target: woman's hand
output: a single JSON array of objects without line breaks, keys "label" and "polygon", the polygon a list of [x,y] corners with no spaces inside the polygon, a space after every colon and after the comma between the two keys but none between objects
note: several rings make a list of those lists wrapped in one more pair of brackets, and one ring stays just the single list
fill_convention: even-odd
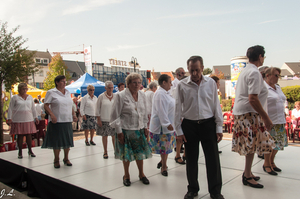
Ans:
[{"label": "woman's hand", "polygon": [[10,126],[12,122],[12,120],[10,119],[8,120],[7,121],[7,125],[9,125]]},{"label": "woman's hand", "polygon": [[83,115],[83,120],[87,120],[86,117],[86,115]]},{"label": "woman's hand", "polygon": [[73,122],[77,122],[78,118],[77,119],[76,115],[73,115]]},{"label": "woman's hand", "polygon": [[102,122],[100,118],[98,116],[97,119],[97,123],[99,127],[102,127]]},{"label": "woman's hand", "polygon": [[51,116],[50,114],[51,120],[51,121],[53,124],[57,123],[57,119],[53,113]]},{"label": "woman's hand", "polygon": [[35,119],[35,124],[38,125],[39,123],[39,121],[36,117]]},{"label": "woman's hand", "polygon": [[172,125],[171,124],[166,128],[170,131],[173,131],[174,129]]},{"label": "woman's hand", "polygon": [[144,128],[144,132],[146,139],[148,136],[149,132],[147,128]]},{"label": "woman's hand", "polygon": [[273,124],[269,117],[268,118],[264,120],[265,126],[268,131],[270,131],[272,129],[273,125]]},{"label": "woman's hand", "polygon": [[123,133],[119,133],[117,134],[118,140],[120,143],[120,144],[124,144],[125,140],[124,138],[124,134]]}]

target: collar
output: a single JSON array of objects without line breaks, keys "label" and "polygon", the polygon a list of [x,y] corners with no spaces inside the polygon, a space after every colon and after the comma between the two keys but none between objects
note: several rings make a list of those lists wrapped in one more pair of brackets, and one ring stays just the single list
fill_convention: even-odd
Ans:
[{"label": "collar", "polygon": [[87,93],[88,97],[88,98],[93,99],[94,98],[95,95],[93,95],[93,98],[88,94]]},{"label": "collar", "polygon": [[246,64],[252,68],[254,68],[259,71],[258,67],[255,65],[249,62],[250,63]]},{"label": "collar", "polygon": [[158,91],[165,92],[163,93],[169,94],[169,91],[166,91],[164,88],[160,87],[156,90]]},{"label": "collar", "polygon": [[67,95],[67,92],[70,92],[66,89],[63,90],[65,90],[65,94],[64,94],[55,87],[54,89],[53,87],[53,91],[56,92],[57,92],[62,95]]},{"label": "collar", "polygon": [[[187,79],[187,83],[190,84],[190,83],[198,85],[196,83],[191,80],[191,76],[188,76]],[[200,85],[202,81],[208,82],[206,81],[208,81],[207,77],[206,77],[202,75],[202,79],[200,83]]]},{"label": "collar", "polygon": [[279,87],[276,83],[275,86],[276,89],[275,89],[272,87],[265,81],[265,85],[266,85],[268,89],[270,89],[274,91],[278,90],[278,86]]}]

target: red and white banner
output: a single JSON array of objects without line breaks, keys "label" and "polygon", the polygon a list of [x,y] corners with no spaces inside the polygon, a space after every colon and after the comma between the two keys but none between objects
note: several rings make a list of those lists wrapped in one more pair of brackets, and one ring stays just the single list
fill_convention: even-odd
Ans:
[{"label": "red and white banner", "polygon": [[84,59],[86,68],[86,72],[90,74],[92,76],[93,76],[92,61],[92,57],[91,53],[92,49],[91,51],[91,46],[87,46],[89,47],[84,48]]}]

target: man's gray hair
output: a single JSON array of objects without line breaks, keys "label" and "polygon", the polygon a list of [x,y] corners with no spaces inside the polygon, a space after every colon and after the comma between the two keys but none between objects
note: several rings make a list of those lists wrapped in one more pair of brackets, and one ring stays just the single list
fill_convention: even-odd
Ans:
[{"label": "man's gray hair", "polygon": [[175,70],[175,74],[180,74],[180,70],[184,70],[184,68],[182,67],[180,67]]},{"label": "man's gray hair", "polygon": [[106,81],[105,84],[105,86],[107,89],[110,84],[114,85],[112,81]]},{"label": "man's gray hair", "polygon": [[157,88],[158,84],[154,81],[153,81],[149,83],[148,87],[152,90],[153,88]]}]

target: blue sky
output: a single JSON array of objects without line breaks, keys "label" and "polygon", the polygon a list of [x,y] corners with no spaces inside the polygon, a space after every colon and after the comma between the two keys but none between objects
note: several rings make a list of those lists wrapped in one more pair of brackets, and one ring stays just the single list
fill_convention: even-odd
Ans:
[{"label": "blue sky", "polygon": [[[232,0],[223,1],[181,0],[87,0],[83,1],[75,0],[1,0],[0,5],[0,20],[7,21],[10,28],[21,25],[16,35],[21,35],[29,40],[26,44],[31,50],[46,51],[47,48],[50,52],[82,50],[82,45],[92,45],[92,60],[109,65],[109,58],[116,58],[123,61],[130,61],[132,56],[136,57],[143,69],[155,69],[155,71],[174,71],[178,66],[186,67],[186,60],[193,55],[201,55],[204,60],[204,66],[210,68],[214,65],[229,65],[232,57],[245,55],[247,48],[256,44],[263,45],[266,51],[265,65],[279,67],[285,62],[296,62],[300,60],[300,14],[299,10],[300,1],[294,0],[281,1],[277,0],[258,1]],[[63,55],[64,60],[74,60],[83,61],[83,55]]]}]

